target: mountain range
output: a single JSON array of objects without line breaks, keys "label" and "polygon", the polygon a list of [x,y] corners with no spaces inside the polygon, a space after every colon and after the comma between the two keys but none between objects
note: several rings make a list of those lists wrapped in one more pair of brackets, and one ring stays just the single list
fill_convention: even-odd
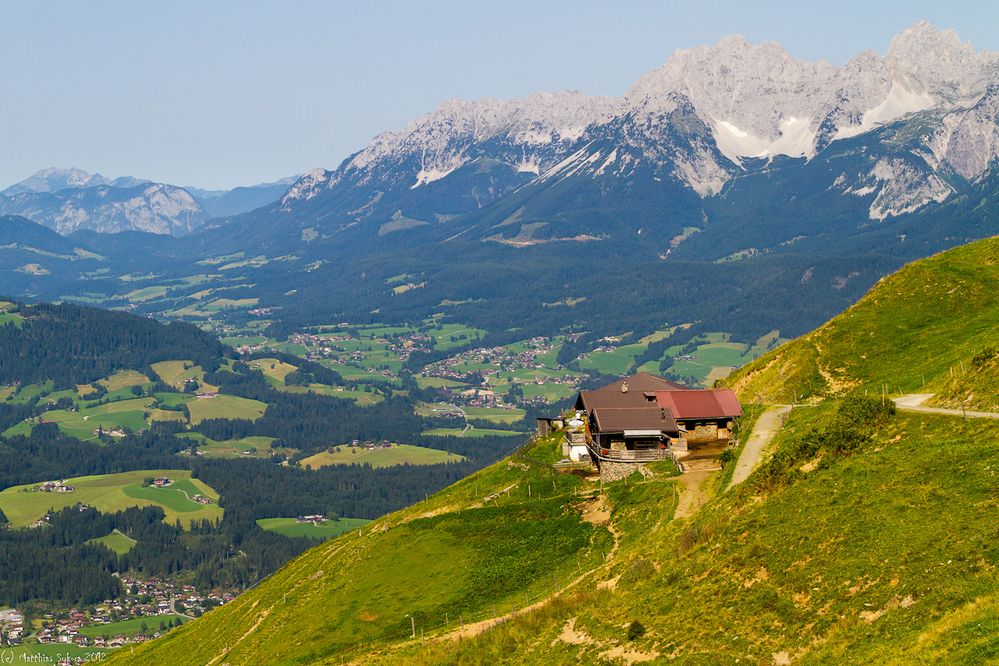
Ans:
[{"label": "mountain range", "polygon": [[129,176],[110,179],[98,173],[91,173],[78,169],[46,168],[0,192],[0,213],[20,215],[63,234],[68,234],[81,229],[105,233],[115,233],[123,231],[143,231],[161,234],[184,235],[203,228],[209,219],[243,213],[279,199],[296,178],[228,190],[209,190],[158,183]]},{"label": "mountain range", "polygon": [[[592,97],[576,92],[536,94],[520,100],[450,100],[398,132],[383,133],[333,171],[315,170],[302,177],[270,212],[288,215],[301,211],[332,217],[344,225],[360,222],[382,225],[401,214],[412,221],[391,230],[448,222],[456,215],[470,213],[515,191],[527,206],[501,236],[543,241],[558,237],[557,220],[592,202],[562,195],[556,208],[530,201],[555,190],[597,189],[606,208],[636,190],[653,194],[672,185],[695,203],[722,196],[746,175],[774,169],[779,164],[803,168],[816,159],[828,162],[848,138],[867,155],[823,185],[863,206],[869,221],[892,219],[951,199],[983,178],[999,152],[996,112],[999,107],[999,53],[980,53],[953,33],[921,22],[896,36],[884,58],[869,50],[840,67],[824,62],[800,62],[775,43],[751,45],[740,37],[728,37],[717,44],[675,52],[664,65],[641,77],[622,98]],[[450,196],[437,198],[425,190],[449,182]]]},{"label": "mountain range", "polygon": [[[437,312],[496,331],[520,325],[543,333],[576,324],[607,335],[655,326],[652,321],[692,321],[751,340],[775,328],[794,336],[818,325],[860,297],[873,282],[910,260],[999,232],[997,156],[999,152],[999,54],[977,51],[955,33],[921,22],[895,36],[886,54],[863,52],[842,66],[796,60],[776,43],[750,44],[738,37],[674,53],[665,64],[642,77],[621,97],[596,97],[577,92],[540,93],[518,100],[448,101],[399,131],[382,133],[334,169],[309,170],[271,204],[205,224],[210,196],[181,216],[144,230],[190,232],[181,243],[164,236],[75,232],[72,246],[107,258],[104,295],[130,291],[116,274],[153,272],[178,279],[201,271],[205,260],[226,254],[258,258],[227,270],[226,276],[245,280],[262,307],[281,307],[283,322],[292,327],[338,320],[409,320]],[[57,262],[36,254],[44,278],[17,265],[11,284],[31,284],[26,296],[42,298],[94,292],[82,279],[86,261]],[[399,293],[386,281],[406,275],[416,287]],[[80,188],[31,197],[87,197]],[[160,306],[154,301],[142,305],[150,315]],[[62,231],[96,226],[66,223]],[[6,212],[30,213],[26,205]]]}]

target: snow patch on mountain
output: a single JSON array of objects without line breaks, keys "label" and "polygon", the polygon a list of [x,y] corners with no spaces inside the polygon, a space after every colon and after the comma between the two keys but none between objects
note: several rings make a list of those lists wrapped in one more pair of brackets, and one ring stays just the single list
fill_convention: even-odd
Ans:
[{"label": "snow patch on mountain", "polygon": [[546,148],[554,144],[570,144],[578,140],[590,125],[603,122],[614,116],[621,102],[617,99],[604,97],[591,97],[578,92],[535,94],[521,100],[501,100],[490,98],[472,102],[454,99],[445,102],[429,114],[418,119],[402,131],[379,134],[371,143],[348,162],[347,169],[368,170],[385,161],[397,162],[412,154],[419,154],[419,168],[414,176],[413,188],[432,182],[480,156],[476,146],[491,140],[498,140],[521,153],[519,162],[533,164],[540,168],[551,165],[551,158],[546,159],[545,152],[531,149]]},{"label": "snow patch on mountain", "polygon": [[939,31],[924,21],[897,35],[884,59],[869,51],[859,55],[842,68],[823,61],[807,62],[796,60],[778,44],[767,42],[753,46],[738,36],[722,39],[718,44],[676,51],[666,64],[642,77],[626,95],[635,105],[679,91],[690,99],[698,113],[713,127],[719,149],[737,165],[741,158],[775,156],[810,157],[830,141],[855,136],[911,113],[976,97],[999,75],[999,54],[977,51],[951,30]]},{"label": "snow patch on mountain", "polygon": [[859,123],[855,124],[847,124],[837,128],[836,137],[838,139],[856,136],[871,130],[878,126],[909,114],[929,109],[936,105],[936,100],[927,92],[918,93],[907,89],[897,82],[892,82],[890,90],[884,100],[876,106],[864,112]]}]

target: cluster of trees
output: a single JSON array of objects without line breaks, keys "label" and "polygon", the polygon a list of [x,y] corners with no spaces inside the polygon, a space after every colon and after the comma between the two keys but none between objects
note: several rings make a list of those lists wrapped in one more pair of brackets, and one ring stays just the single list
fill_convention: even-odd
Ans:
[{"label": "cluster of trees", "polygon": [[50,527],[30,530],[0,530],[0,604],[15,605],[33,599],[55,599],[74,604],[88,604],[119,596],[120,589],[117,579],[111,575],[116,565],[116,555],[105,547],[86,544],[87,540],[107,534],[89,520],[97,511],[79,512],[72,507],[51,515]]},{"label": "cluster of trees", "polygon": [[334,513],[338,515],[362,518],[374,518],[409,505],[466,476],[482,466],[474,461],[447,464],[419,466],[413,465],[375,468],[365,465],[331,466],[312,471],[292,466],[285,467],[248,460],[202,460],[195,469],[196,476],[220,492],[224,501],[225,520],[245,525],[259,518],[317,513]]},{"label": "cluster of trees", "polygon": [[29,384],[53,380],[57,389],[74,387],[78,384],[90,383],[123,369],[143,369],[158,361],[181,358],[191,359],[206,369],[216,368],[222,359],[232,353],[213,336],[189,324],[181,323],[164,324],[142,317],[67,304],[38,304],[22,307],[20,311],[25,318],[23,327],[0,326],[0,384]]},{"label": "cluster of trees", "polygon": [[[214,419],[201,422],[196,429],[212,439],[227,440],[258,434],[276,438],[276,445],[299,448],[304,456],[335,443],[383,439],[416,443],[464,455],[465,462],[374,469],[367,465],[329,467],[314,471],[277,465],[267,460],[209,459],[176,455],[190,447],[190,441],[176,436],[185,426],[169,420],[112,442],[84,441],[63,434],[54,423],[36,423],[28,436],[0,437],[0,489],[41,480],[139,470],[187,468],[221,493],[222,521],[198,523],[189,529],[164,523],[162,510],[153,506],[104,515],[90,508],[65,510],[51,515],[49,528],[0,531],[0,604],[46,599],[81,605],[116,596],[119,588],[111,573],[129,571],[144,575],[170,576],[186,571],[200,587],[251,585],[315,542],[262,530],[255,522],[258,518],[318,513],[374,518],[417,501],[508,453],[519,441],[514,437],[460,438],[423,438],[420,433],[437,422],[414,415],[412,397],[391,397],[363,409],[352,401],[311,394],[292,394],[276,391],[260,372],[239,361],[229,370],[219,368],[228,351],[209,335],[187,325],[165,325],[144,318],[68,305],[23,307],[24,328],[0,327],[0,383],[38,383],[53,380],[56,389],[91,382],[121,369],[145,369],[158,360],[186,358],[206,369],[206,383],[220,386],[223,392],[266,402],[269,408],[259,421]],[[0,431],[55,407],[73,407],[68,398],[54,405],[35,398],[23,404],[0,403]],[[332,370],[299,358],[267,352],[299,368],[292,379],[300,383],[341,384],[341,377]],[[121,557],[93,540],[117,529],[138,542]],[[420,391],[410,377],[405,385]],[[157,391],[175,390],[159,383]]]},{"label": "cluster of trees", "polygon": [[172,436],[159,427],[143,433],[133,434],[115,442],[113,447],[91,442],[83,442],[60,432],[56,424],[35,425],[30,435],[0,439],[0,489],[15,485],[82,475],[103,474],[145,469],[168,469],[186,466],[186,461],[174,454],[187,448],[190,443]]}]

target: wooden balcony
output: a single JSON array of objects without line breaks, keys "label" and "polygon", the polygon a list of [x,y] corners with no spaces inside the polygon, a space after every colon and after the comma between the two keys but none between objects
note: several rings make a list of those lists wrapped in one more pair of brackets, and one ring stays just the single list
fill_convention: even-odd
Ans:
[{"label": "wooden balcony", "polygon": [[672,451],[667,448],[658,448],[627,450],[615,450],[598,447],[595,441],[587,439],[587,447],[592,458],[611,462],[629,462],[633,463],[652,462],[662,460],[676,460]]}]

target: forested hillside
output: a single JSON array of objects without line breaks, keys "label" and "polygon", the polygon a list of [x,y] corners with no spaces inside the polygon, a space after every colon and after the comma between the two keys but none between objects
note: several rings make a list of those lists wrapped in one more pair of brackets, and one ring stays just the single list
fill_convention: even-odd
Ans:
[{"label": "forested hillside", "polygon": [[119,312],[105,311],[68,304],[54,305],[41,303],[33,305],[8,305],[8,313],[16,309],[17,326],[0,326],[0,384],[29,384],[52,380],[57,390],[90,383],[124,369],[146,370],[152,363],[177,358],[186,358],[208,370],[215,370],[223,359],[233,354],[213,336],[191,325],[177,322],[164,325],[150,319]]}]

